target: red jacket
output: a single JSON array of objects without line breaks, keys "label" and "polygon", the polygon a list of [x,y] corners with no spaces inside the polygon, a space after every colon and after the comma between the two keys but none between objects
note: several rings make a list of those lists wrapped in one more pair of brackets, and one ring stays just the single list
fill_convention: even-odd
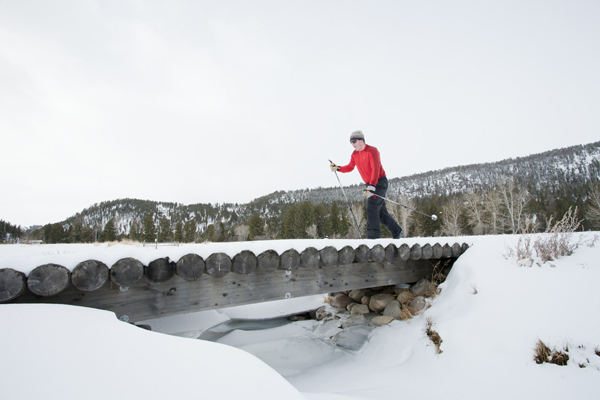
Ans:
[{"label": "red jacket", "polygon": [[361,152],[353,151],[350,162],[348,165],[340,167],[339,171],[343,173],[351,172],[356,165],[364,182],[371,185],[375,186],[380,178],[386,176],[386,174],[380,162],[380,154],[376,147],[365,145],[365,147]]}]

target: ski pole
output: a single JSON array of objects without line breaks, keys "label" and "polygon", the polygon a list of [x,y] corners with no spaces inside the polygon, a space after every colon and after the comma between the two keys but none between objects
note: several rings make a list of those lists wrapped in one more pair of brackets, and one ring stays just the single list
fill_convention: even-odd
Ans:
[{"label": "ski pole", "polygon": [[380,195],[374,195],[376,198],[377,196],[389,202],[396,204],[405,208],[411,210],[428,217],[435,221],[437,220],[437,216],[435,214],[431,215],[429,215],[409,207],[399,203]]},{"label": "ski pole", "polygon": [[[347,205],[353,217],[357,231],[361,239],[363,239],[362,233],[361,232],[356,218],[353,212],[352,208],[344,190],[336,170],[335,172],[334,170],[337,179],[339,183],[347,203]],[[327,160],[332,164],[334,163],[330,160]]]}]

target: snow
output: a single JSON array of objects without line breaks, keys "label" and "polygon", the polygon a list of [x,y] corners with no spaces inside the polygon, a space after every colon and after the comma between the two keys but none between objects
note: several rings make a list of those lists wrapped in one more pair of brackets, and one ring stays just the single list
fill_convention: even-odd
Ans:
[{"label": "snow", "polygon": [[[516,246],[519,236],[436,238],[437,242],[467,242],[471,248],[457,260],[440,293],[425,312],[408,321],[394,321],[389,325],[375,328],[362,326],[341,330],[335,321],[325,323],[312,320],[289,322],[285,317],[260,322],[254,319],[281,317],[322,306],[323,295],[145,321],[153,327],[153,333],[120,321],[110,312],[68,306],[0,304],[0,399],[33,399],[38,398],[85,399],[167,399],[272,399],[344,400],[401,398],[442,399],[534,399],[595,398],[600,389],[600,357],[595,354],[600,345],[600,297],[596,288],[600,278],[600,246],[589,247],[582,242],[573,255],[537,266],[519,267],[515,259],[506,258],[507,248]],[[68,251],[69,246],[30,246],[31,266],[46,258],[65,266],[81,260],[86,250]],[[568,347],[569,365],[536,364],[532,358],[537,339],[558,350]],[[0,245],[0,258],[11,252],[12,264],[28,265],[27,251]],[[425,333],[428,319],[443,340],[440,355]],[[140,247],[127,254],[141,260],[164,251]],[[253,244],[267,247],[292,245],[298,249],[316,243],[309,241]],[[116,250],[103,247],[86,258],[121,256]],[[237,247],[209,244],[206,251],[239,251]],[[574,240],[583,235],[592,239],[596,233],[576,234]],[[177,249],[166,249],[173,257],[177,260]]]},{"label": "snow", "polygon": [[[110,267],[120,259],[128,257],[136,258],[145,265],[154,260],[160,258],[169,257],[172,261],[176,261],[183,256],[190,253],[197,254],[206,260],[211,254],[221,252],[226,254],[231,258],[245,250],[249,250],[258,255],[267,250],[274,250],[281,254],[286,250],[293,249],[301,252],[310,247],[315,247],[320,250],[327,246],[332,246],[340,249],[346,245],[357,246],[364,243],[371,247],[378,243],[385,247],[390,243],[399,243],[392,239],[365,240],[319,239],[312,240],[283,240],[217,243],[203,243],[181,244],[177,246],[169,245],[162,245],[134,243],[129,244],[115,243],[73,244],[48,244],[32,245],[24,244],[5,246],[0,246],[0,268],[11,268],[22,272],[27,275],[38,266],[50,263],[59,264],[72,271],[82,261],[93,259],[103,262]],[[408,239],[402,242],[411,245],[420,241],[416,239]],[[446,238],[440,238],[442,245],[446,243]],[[447,241],[451,245],[457,241]]]}]

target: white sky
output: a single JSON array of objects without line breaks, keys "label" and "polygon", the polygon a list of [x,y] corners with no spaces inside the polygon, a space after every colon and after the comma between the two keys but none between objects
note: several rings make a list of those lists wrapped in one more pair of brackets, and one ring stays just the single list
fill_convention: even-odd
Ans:
[{"label": "white sky", "polygon": [[[600,77],[600,1],[400,1],[120,1],[88,1],[0,0],[0,157],[3,166],[0,178],[0,219],[24,226],[57,222],[97,202],[125,197],[185,203],[245,203],[273,191],[338,186],[328,167],[328,158],[345,165],[352,150],[348,140],[352,130],[363,129],[367,142],[379,148],[389,178],[448,167],[501,160],[599,140]],[[341,176],[343,184],[360,183],[358,172]]]}]

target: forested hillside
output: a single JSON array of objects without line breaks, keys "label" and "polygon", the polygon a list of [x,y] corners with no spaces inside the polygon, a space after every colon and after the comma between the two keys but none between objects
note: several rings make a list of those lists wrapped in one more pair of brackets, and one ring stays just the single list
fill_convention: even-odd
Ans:
[{"label": "forested hillside", "polygon": [[[543,231],[551,218],[561,218],[570,208],[577,209],[576,218],[583,220],[582,229],[600,228],[596,213],[598,209],[598,178],[600,174],[600,142],[596,142],[498,162],[454,167],[390,180],[389,198],[425,213],[438,215],[439,219],[435,221],[389,202],[388,208],[409,236],[509,233],[521,232],[525,229]],[[122,199],[96,204],[59,223],[46,225],[31,236],[50,242],[73,242],[110,241],[125,238],[142,241],[225,241],[254,239],[324,237],[358,237],[355,220],[364,232],[366,203],[362,184],[344,187],[354,211],[354,217],[349,212],[345,198],[339,186],[272,193],[245,204],[198,204],[188,205],[132,199]]]}]

